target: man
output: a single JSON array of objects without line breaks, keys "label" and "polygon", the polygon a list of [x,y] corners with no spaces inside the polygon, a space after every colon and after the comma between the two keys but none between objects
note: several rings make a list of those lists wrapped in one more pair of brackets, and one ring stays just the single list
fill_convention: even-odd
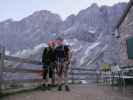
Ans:
[{"label": "man", "polygon": [[58,79],[58,86],[59,84],[58,89],[60,92],[62,89],[63,84],[65,84],[65,88],[67,92],[68,91],[70,90],[68,84],[67,83],[68,69],[70,61],[70,56],[69,52],[70,52],[69,46],[65,45],[64,46],[64,42],[62,38],[58,37],[56,40],[57,46],[55,49],[56,64],[58,65],[56,67]]},{"label": "man", "polygon": [[49,86],[47,78],[48,75],[51,80],[51,84],[54,85],[55,80],[54,77],[54,73],[55,65],[54,67],[55,63],[54,65],[55,59],[54,47],[55,45],[53,41],[48,41],[48,47],[45,48],[43,52],[42,58],[43,70],[43,80],[44,78],[43,86],[45,87],[47,84]]}]

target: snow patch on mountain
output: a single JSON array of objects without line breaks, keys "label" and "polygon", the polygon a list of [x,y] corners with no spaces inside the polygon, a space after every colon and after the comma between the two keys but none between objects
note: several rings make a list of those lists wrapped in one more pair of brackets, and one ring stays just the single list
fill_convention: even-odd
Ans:
[{"label": "snow patch on mountain", "polygon": [[97,43],[93,43],[90,47],[89,45],[86,51],[85,50],[85,55],[86,55],[93,49],[101,43],[99,42],[95,42]]}]

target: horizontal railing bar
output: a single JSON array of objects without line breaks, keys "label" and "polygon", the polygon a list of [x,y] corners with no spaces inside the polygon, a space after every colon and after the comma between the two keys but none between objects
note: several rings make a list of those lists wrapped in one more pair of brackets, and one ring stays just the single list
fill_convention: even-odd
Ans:
[{"label": "horizontal railing bar", "polygon": [[[4,67],[3,72],[10,72],[15,73],[15,72],[28,73],[42,73],[44,71],[42,70],[29,69],[15,68],[5,68]],[[72,72],[69,72],[69,75],[96,75],[96,73],[88,73],[84,72],[86,73],[80,72],[74,72],[76,73]]]},{"label": "horizontal railing bar", "polygon": [[[3,70],[3,72],[23,72],[36,73],[44,71],[42,70],[35,69],[31,69],[19,68],[13,68],[5,67]],[[94,69],[90,69],[80,68],[73,68],[70,70],[74,70],[87,71],[96,71]]]},{"label": "horizontal railing bar", "polygon": [[133,66],[125,66],[123,67],[119,67],[122,68],[133,68]]},{"label": "horizontal railing bar", "polygon": [[67,78],[70,80],[97,80],[94,78]]},{"label": "horizontal railing bar", "polygon": [[96,71],[96,69],[92,69],[80,68],[71,68],[71,70],[75,70],[88,71]]},{"label": "horizontal railing bar", "polygon": [[[2,83],[4,84],[8,84],[21,83],[38,83],[43,82],[43,79],[25,79],[23,80],[3,80]],[[75,78],[71,77],[67,79],[70,80],[91,80],[89,79],[94,80],[96,79],[92,78]]]},{"label": "horizontal railing bar", "polygon": [[8,94],[17,93],[17,92],[30,90],[36,89],[36,87],[32,86],[30,87],[23,87],[15,88],[3,89],[2,92],[4,94]]},{"label": "horizontal railing bar", "polygon": [[30,69],[18,68],[5,68],[4,67],[3,72],[12,72],[12,73],[16,72],[29,73],[40,73],[44,70],[40,70]]},{"label": "horizontal railing bar", "polygon": [[[24,58],[16,57],[6,55],[5,58],[5,60],[18,62],[25,63],[33,64],[37,65],[41,65],[43,64],[39,61],[32,60]],[[91,71],[97,71],[95,69],[91,69],[81,68],[77,67],[79,68],[71,68],[71,70],[78,70]]]},{"label": "horizontal railing bar", "polygon": [[9,56],[6,55],[5,58],[5,60],[18,62],[25,63],[38,65],[42,65],[43,64],[39,61],[32,60],[24,58],[17,57]]},{"label": "horizontal railing bar", "polygon": [[71,73],[71,72],[68,74],[73,75],[96,75],[96,73]]},{"label": "horizontal railing bar", "polygon": [[17,80],[13,79],[15,80],[3,80],[2,83],[5,84],[18,83],[28,83],[41,82],[44,80],[42,79],[29,79]]}]

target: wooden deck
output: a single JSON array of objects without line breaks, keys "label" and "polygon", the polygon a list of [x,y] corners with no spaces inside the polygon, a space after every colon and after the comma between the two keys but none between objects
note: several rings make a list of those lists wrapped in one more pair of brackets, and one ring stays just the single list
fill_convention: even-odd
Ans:
[{"label": "wooden deck", "polygon": [[54,89],[45,91],[41,90],[36,90],[28,92],[22,93],[17,94],[8,96],[0,99],[1,100],[133,100],[132,98],[133,98],[132,94],[133,92],[131,88],[130,87],[130,92],[129,90],[124,91],[124,94],[122,90],[115,87],[115,88],[108,87],[103,86],[89,85],[72,85],[71,87],[71,91],[69,92],[63,91],[65,90],[61,91],[57,91],[57,90],[55,87]]}]

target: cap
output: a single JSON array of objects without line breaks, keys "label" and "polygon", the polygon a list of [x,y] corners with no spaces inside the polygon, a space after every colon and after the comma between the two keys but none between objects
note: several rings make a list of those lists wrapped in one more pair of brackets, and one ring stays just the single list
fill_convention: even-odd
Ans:
[{"label": "cap", "polygon": [[56,40],[64,41],[62,40],[65,40],[61,37],[57,37]]}]

